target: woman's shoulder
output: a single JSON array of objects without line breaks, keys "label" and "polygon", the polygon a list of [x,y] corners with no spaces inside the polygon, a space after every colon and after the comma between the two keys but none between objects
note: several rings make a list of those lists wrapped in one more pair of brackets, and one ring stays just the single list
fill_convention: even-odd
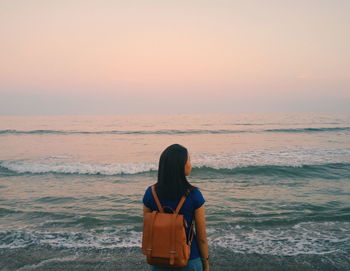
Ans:
[{"label": "woman's shoulder", "polygon": [[152,200],[153,198],[152,193],[152,185],[148,187],[145,190],[144,196],[143,197],[143,201],[144,205],[148,207],[149,208],[151,208]]},{"label": "woman's shoulder", "polygon": [[145,193],[152,194],[152,186],[156,186],[156,184],[151,184],[153,185],[150,185],[146,188]]},{"label": "woman's shoulder", "polygon": [[201,191],[198,187],[195,187],[191,190],[190,195],[191,197],[196,204],[197,205],[202,205],[205,201],[205,200]]},{"label": "woman's shoulder", "polygon": [[202,194],[200,188],[196,187],[192,187],[191,191],[190,189],[190,194],[194,195],[198,194]]},{"label": "woman's shoulder", "polygon": [[145,189],[144,196],[147,198],[151,197],[152,193],[152,185],[149,186]]}]

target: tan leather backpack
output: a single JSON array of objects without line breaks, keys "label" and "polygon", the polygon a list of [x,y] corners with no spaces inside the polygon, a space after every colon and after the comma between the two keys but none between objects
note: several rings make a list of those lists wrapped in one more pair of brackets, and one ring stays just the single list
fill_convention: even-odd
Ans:
[{"label": "tan leather backpack", "polygon": [[[187,225],[186,221],[183,215],[178,213],[186,199],[186,194],[182,197],[175,211],[174,211],[169,207],[162,207],[156,193],[154,185],[152,187],[152,193],[159,211],[154,211],[144,214],[142,245],[142,251],[147,257],[147,262],[149,264],[161,267],[183,267],[187,265],[187,262],[190,256],[190,248],[193,237],[193,222],[191,225],[189,237],[187,241],[185,229]],[[163,208],[170,208],[174,213],[165,213]]]}]

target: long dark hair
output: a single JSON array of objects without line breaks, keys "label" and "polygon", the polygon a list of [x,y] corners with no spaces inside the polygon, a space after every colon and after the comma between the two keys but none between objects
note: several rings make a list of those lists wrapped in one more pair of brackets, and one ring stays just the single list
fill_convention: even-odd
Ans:
[{"label": "long dark hair", "polygon": [[188,157],[188,152],[186,148],[178,144],[174,144],[167,147],[162,153],[160,157],[158,171],[158,180],[155,186],[158,197],[164,200],[168,200],[170,201],[179,199],[187,191],[196,188],[190,184],[187,179],[185,175],[185,165],[187,161]]}]

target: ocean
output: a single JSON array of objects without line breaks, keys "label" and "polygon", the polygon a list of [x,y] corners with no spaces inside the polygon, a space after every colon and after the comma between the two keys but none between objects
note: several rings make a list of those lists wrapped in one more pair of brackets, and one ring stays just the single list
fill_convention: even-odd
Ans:
[{"label": "ocean", "polygon": [[277,114],[123,115],[43,116],[0,116],[0,270],[149,270],[140,249],[142,233],[142,199],[145,189],[156,181],[159,156],[166,147],[175,143],[181,144],[189,150],[193,169],[188,181],[200,188],[206,201],[207,232],[209,243],[211,270],[350,270],[350,113],[329,114],[299,113]]}]

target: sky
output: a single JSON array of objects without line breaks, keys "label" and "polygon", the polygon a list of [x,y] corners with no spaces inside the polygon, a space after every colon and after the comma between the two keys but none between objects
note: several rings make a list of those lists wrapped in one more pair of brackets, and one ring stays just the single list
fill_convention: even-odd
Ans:
[{"label": "sky", "polygon": [[51,0],[0,0],[0,115],[110,114],[145,114],[299,112],[350,112],[350,15],[350,1],[346,0],[256,0],[228,1],[216,0],[144,0],[140,1],[130,0],[121,1],[113,0]]}]

